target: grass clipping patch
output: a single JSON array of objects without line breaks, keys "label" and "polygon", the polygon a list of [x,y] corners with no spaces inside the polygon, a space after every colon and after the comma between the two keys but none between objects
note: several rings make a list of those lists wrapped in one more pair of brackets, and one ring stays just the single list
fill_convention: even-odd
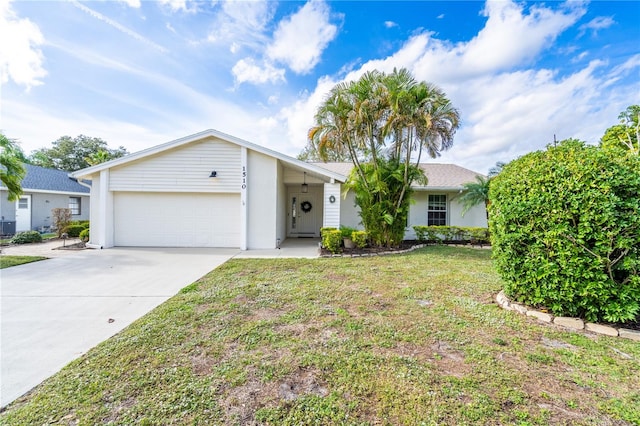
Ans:
[{"label": "grass clipping patch", "polygon": [[360,424],[637,424],[640,420],[640,345],[631,341],[566,332],[498,308],[492,301],[502,284],[493,271],[489,251],[446,247],[429,247],[406,255],[368,258],[234,260],[223,265],[111,339],[90,351],[4,411],[1,424],[235,424],[239,425]]}]

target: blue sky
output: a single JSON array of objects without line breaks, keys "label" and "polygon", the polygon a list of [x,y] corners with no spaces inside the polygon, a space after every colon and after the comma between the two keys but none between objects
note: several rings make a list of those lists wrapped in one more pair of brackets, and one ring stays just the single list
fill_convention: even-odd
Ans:
[{"label": "blue sky", "polygon": [[349,2],[202,1],[176,0],[148,1],[0,1],[1,131],[19,142],[26,153],[48,145],[61,136],[83,134],[103,138],[113,147],[122,145],[132,152],[211,128],[254,142],[293,156],[302,150],[316,109],[326,93],[338,82],[357,78],[371,68],[389,72],[396,68],[407,67],[417,79],[439,84],[462,114],[462,123],[452,148],[433,162],[455,163],[483,173],[498,161],[507,161],[559,139],[574,137],[595,143],[628,105],[640,104],[640,1],[554,2],[471,1]]}]

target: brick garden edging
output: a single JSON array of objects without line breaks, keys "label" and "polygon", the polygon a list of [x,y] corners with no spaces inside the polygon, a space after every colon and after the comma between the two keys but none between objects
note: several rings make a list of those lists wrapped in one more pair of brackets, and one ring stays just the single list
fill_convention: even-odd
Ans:
[{"label": "brick garden edging", "polygon": [[520,314],[535,318],[542,322],[561,326],[571,330],[592,332],[598,334],[616,337],[620,337],[638,341],[640,341],[640,331],[623,328],[616,328],[611,326],[594,323],[584,322],[581,318],[561,317],[555,317],[548,313],[531,309],[524,305],[518,303],[514,303],[509,300],[502,290],[496,296],[496,301],[500,307],[506,310],[514,311]]}]

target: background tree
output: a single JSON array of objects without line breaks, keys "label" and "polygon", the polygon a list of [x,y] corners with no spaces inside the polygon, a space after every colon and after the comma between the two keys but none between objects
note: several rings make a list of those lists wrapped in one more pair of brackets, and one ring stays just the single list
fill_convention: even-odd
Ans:
[{"label": "background tree", "polygon": [[16,201],[22,194],[21,182],[25,175],[26,171],[22,163],[24,156],[22,151],[15,141],[7,138],[4,134],[0,133],[0,181],[8,189],[8,201]]},{"label": "background tree", "polygon": [[453,145],[453,136],[459,124],[459,114],[439,88],[429,83],[416,81],[409,71],[401,69],[388,74],[377,71],[366,72],[359,80],[341,83],[334,87],[320,106],[315,117],[316,125],[309,130],[309,143],[322,159],[328,158],[330,152],[347,156],[355,165],[346,186],[354,191],[364,227],[377,244],[384,245],[398,244],[403,238],[411,194],[411,184],[417,180],[426,184],[426,178],[419,166],[422,153],[435,157]]},{"label": "background tree", "polygon": [[350,158],[342,152],[332,151],[326,152],[324,158],[322,157],[313,144],[308,144],[297,156],[296,158],[302,161],[311,162],[350,162]]},{"label": "background tree", "polygon": [[600,141],[600,147],[607,149],[621,149],[632,152],[636,155],[640,155],[640,147],[638,142],[640,138],[640,105],[631,105],[624,111],[619,114],[618,118],[621,123],[608,128]]},{"label": "background tree", "polygon": [[69,136],[64,136],[53,142],[51,148],[42,148],[37,150],[32,153],[29,159],[32,164],[44,167],[68,171],[74,171],[82,169],[98,163],[121,157],[128,154],[127,150],[121,146],[116,149],[110,149],[105,141],[99,138],[82,135],[73,138]]}]

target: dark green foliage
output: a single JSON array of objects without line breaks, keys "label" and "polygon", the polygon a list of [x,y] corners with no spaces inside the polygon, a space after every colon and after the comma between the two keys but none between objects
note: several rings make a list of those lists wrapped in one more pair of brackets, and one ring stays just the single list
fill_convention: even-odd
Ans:
[{"label": "dark green foliage", "polygon": [[352,233],[357,230],[356,229],[351,227],[344,226],[340,226],[340,231],[343,238],[346,238],[351,239],[352,237]]},{"label": "dark green foliage", "polygon": [[354,243],[356,247],[361,249],[367,246],[368,235],[366,231],[359,231],[357,230],[352,232],[351,238]]},{"label": "dark green foliage", "polygon": [[19,232],[9,241],[14,244],[18,244],[33,243],[42,242],[42,237],[40,233],[36,231],[26,231],[22,232]]},{"label": "dark green foliage", "polygon": [[99,138],[80,135],[74,138],[67,136],[61,137],[52,143],[52,148],[43,148],[33,151],[29,159],[32,164],[44,167],[68,171],[75,171],[113,159],[122,157],[128,153],[126,149],[121,146],[116,149],[110,149],[105,141]]},{"label": "dark green foliage", "polygon": [[372,163],[362,164],[362,175],[354,168],[347,183],[349,189],[354,191],[356,205],[360,206],[360,217],[370,239],[375,245],[388,247],[400,244],[404,237],[405,227],[412,197],[413,189],[405,185],[406,180],[405,173],[409,175],[408,180],[412,182],[423,182],[425,178],[421,169],[413,165],[402,164],[396,160],[378,159],[378,164],[376,168]]},{"label": "dark green foliage", "polygon": [[322,233],[322,243],[325,248],[333,253],[339,253],[341,249],[342,238],[342,234],[340,230],[332,229],[334,230],[327,230]]},{"label": "dark green foliage", "polygon": [[511,297],[528,305],[549,308],[555,315],[577,316],[593,321],[625,322],[635,319],[640,313],[640,159],[636,156],[616,156],[603,149],[575,140],[567,140],[554,147],[526,155],[506,166],[501,174],[492,180],[490,195],[490,226],[494,256],[497,268],[505,281],[505,292]]},{"label": "dark green foliage", "polygon": [[81,232],[87,228],[83,225],[70,225],[66,227],[64,231],[69,237],[73,238],[77,238],[79,237]]},{"label": "dark green foliage", "polygon": [[416,234],[416,238],[420,241],[428,242],[426,241],[441,243],[445,241],[460,241],[483,242],[489,242],[489,233],[487,228],[477,227],[438,226],[428,226],[418,225],[413,227]]}]

